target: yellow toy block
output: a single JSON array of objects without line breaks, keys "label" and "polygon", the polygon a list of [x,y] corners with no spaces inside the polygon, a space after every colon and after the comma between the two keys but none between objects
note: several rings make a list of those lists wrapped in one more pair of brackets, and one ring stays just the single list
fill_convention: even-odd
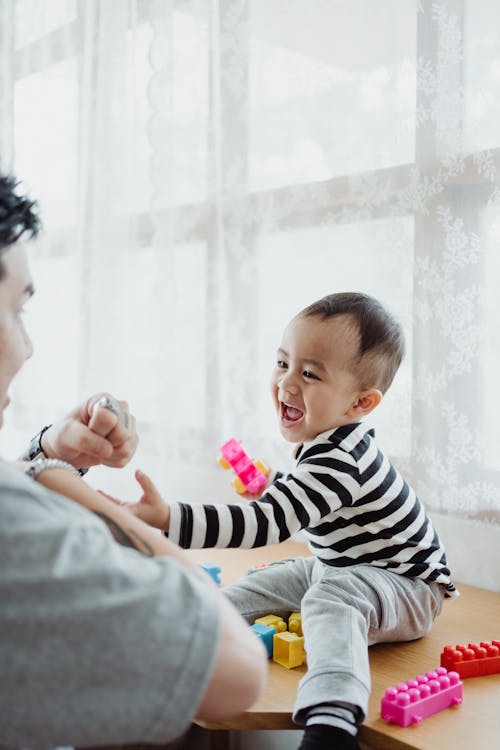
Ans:
[{"label": "yellow toy block", "polygon": [[223,469],[228,470],[230,469],[230,465],[228,461],[222,456],[218,456],[220,457],[217,459],[219,464]]},{"label": "yellow toy block", "polygon": [[247,490],[241,479],[239,477],[235,477],[232,481],[231,483],[233,487],[233,488],[237,493],[241,495],[246,494]]},{"label": "yellow toy block", "polygon": [[301,617],[301,612],[292,612],[289,617],[288,622],[288,630],[295,633],[299,636],[303,636]]},{"label": "yellow toy block", "polygon": [[270,472],[270,470],[268,466],[262,461],[260,459],[256,459],[254,462],[255,467],[265,475],[268,476]]},{"label": "yellow toy block", "polygon": [[304,648],[304,636],[300,637],[295,633],[287,632],[275,633],[273,640],[273,660],[278,663],[287,668],[292,668],[300,666],[304,663],[306,656]]},{"label": "yellow toy block", "polygon": [[276,633],[280,633],[286,631],[287,627],[286,622],[280,617],[273,614],[269,614],[255,620],[255,624],[261,624],[270,627],[275,627]]}]

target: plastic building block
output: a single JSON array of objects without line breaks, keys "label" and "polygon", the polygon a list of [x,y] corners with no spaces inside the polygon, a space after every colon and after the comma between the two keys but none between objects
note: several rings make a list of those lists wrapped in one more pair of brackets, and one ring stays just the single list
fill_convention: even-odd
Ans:
[{"label": "plastic building block", "polygon": [[269,563],[266,563],[262,562],[256,564],[247,570],[246,573],[249,574],[255,571],[268,567]]},{"label": "plastic building block", "polygon": [[301,616],[301,612],[292,612],[289,617],[288,622],[288,628],[289,632],[294,632],[299,636],[303,636]]},{"label": "plastic building block", "polygon": [[225,443],[220,448],[221,455],[219,459],[219,464],[226,469],[230,468],[235,472],[236,476],[232,484],[238,494],[258,494],[266,487],[269,470],[260,460],[252,461],[242,448],[240,441],[232,438]]},{"label": "plastic building block", "polygon": [[302,665],[306,658],[304,647],[304,637],[301,637],[294,633],[287,632],[276,633],[273,638],[273,660],[278,663],[290,669]]},{"label": "plastic building block", "polygon": [[260,638],[264,645],[267,651],[269,659],[273,657],[273,638],[276,633],[276,629],[274,627],[265,625],[259,623],[255,623],[254,625],[250,626],[254,633]]},{"label": "plastic building block", "polygon": [[286,631],[286,624],[282,617],[272,614],[268,614],[268,615],[255,619],[255,624],[259,624],[271,627],[274,627],[277,633]]},{"label": "plastic building block", "polygon": [[218,565],[211,563],[201,563],[200,566],[214,581],[219,586],[221,582],[220,577],[221,568]]},{"label": "plastic building block", "polygon": [[500,640],[494,640],[490,642],[470,643],[467,646],[460,644],[454,648],[450,645],[445,646],[441,656],[441,666],[447,669],[456,671],[462,679],[472,677],[489,675],[500,673]]},{"label": "plastic building block", "polygon": [[458,673],[454,671],[449,672],[443,667],[439,667],[435,670],[428,672],[404,683],[400,683],[394,687],[387,688],[381,702],[381,714],[383,719],[403,727],[416,723],[433,714],[452,706],[461,704],[463,697],[463,684]]}]

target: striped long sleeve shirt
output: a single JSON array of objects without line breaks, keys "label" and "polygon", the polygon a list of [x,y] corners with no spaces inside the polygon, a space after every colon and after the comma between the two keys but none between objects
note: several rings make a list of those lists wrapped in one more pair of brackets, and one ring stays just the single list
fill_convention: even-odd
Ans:
[{"label": "striped long sleeve shirt", "polygon": [[190,504],[181,502],[172,504],[168,537],[184,548],[251,548],[282,542],[302,529],[311,552],[325,564],[344,567],[363,563],[387,569],[399,574],[445,585],[447,597],[457,593],[451,580],[443,546],[420,500],[398,471],[378,448],[374,440],[374,431],[362,423],[354,423],[320,434],[312,441],[297,447],[295,469],[287,475],[279,475],[257,501],[233,504]]}]

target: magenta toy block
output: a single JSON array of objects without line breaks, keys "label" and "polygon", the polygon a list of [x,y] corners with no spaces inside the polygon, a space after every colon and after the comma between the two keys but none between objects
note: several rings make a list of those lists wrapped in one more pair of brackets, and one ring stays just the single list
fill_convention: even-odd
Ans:
[{"label": "magenta toy block", "polygon": [[494,640],[490,642],[470,643],[467,646],[460,644],[454,648],[450,645],[445,646],[441,656],[441,665],[447,669],[456,671],[462,679],[472,677],[490,675],[500,673],[500,640]]},{"label": "magenta toy block", "polygon": [[240,442],[233,438],[222,445],[220,449],[222,458],[233,470],[240,481],[235,484],[236,491],[242,494],[245,492],[252,494],[258,494],[263,490],[267,483],[267,477],[268,469],[259,461],[253,462],[242,448]]},{"label": "magenta toy block", "polygon": [[387,688],[381,702],[381,714],[383,719],[403,727],[419,722],[431,715],[452,706],[461,705],[463,697],[463,684],[458,673],[453,671],[449,672],[443,667],[439,667],[435,670],[393,687]]}]

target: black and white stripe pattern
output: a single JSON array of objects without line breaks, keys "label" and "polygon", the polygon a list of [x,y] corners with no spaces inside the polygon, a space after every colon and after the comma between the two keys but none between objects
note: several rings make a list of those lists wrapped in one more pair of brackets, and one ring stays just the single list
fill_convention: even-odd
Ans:
[{"label": "black and white stripe pattern", "polygon": [[250,548],[281,542],[303,529],[310,549],[324,563],[339,566],[347,566],[364,563],[388,569],[402,575],[443,583],[449,596],[455,595],[443,547],[418,497],[387,458],[379,451],[374,440],[374,432],[361,423],[341,427],[331,432],[322,433],[313,441],[298,448],[296,469],[286,476],[279,475],[258,501],[227,505],[221,504],[212,505],[179,503],[172,504],[169,537],[185,548],[231,547]]}]

